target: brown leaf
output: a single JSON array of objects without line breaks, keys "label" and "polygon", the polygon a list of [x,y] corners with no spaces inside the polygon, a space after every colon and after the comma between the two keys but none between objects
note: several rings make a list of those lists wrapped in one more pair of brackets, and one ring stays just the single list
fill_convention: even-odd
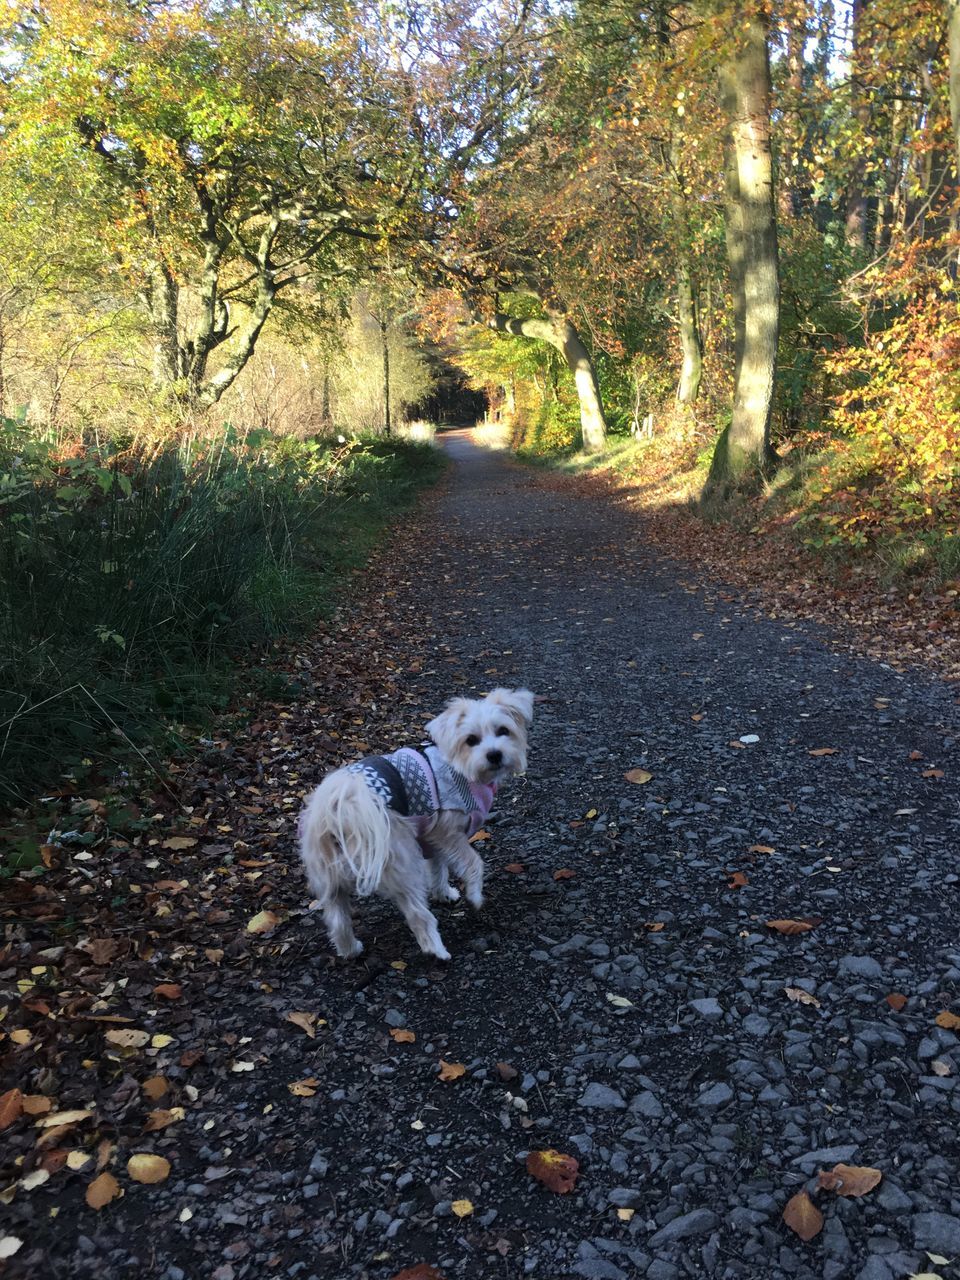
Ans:
[{"label": "brown leaf", "polygon": [[311,1039],[316,1037],[316,1027],[318,1015],[308,1012],[291,1011],[285,1015],[285,1020],[295,1025],[305,1032]]},{"label": "brown leaf", "polygon": [[640,785],[645,784],[652,780],[653,776],[652,772],[642,768],[634,768],[624,774],[624,778],[629,782]]},{"label": "brown leaf", "polygon": [[131,1028],[118,1028],[105,1031],[105,1039],[108,1044],[123,1048],[140,1048],[146,1045],[150,1039],[150,1034],[142,1030]]},{"label": "brown leaf", "polygon": [[506,1062],[499,1061],[494,1065],[500,1079],[505,1082],[515,1080],[519,1074],[518,1070]]},{"label": "brown leaf", "polygon": [[748,847],[748,853],[771,854],[775,852],[774,847],[759,844],[755,844]]},{"label": "brown leaf", "polygon": [[782,934],[791,936],[807,932],[816,927],[810,920],[790,919],[776,919],[766,921],[767,927],[773,929]]},{"label": "brown leaf", "polygon": [[800,1191],[789,1200],[783,1212],[783,1222],[804,1241],[808,1242],[818,1235],[824,1224],[824,1219],[822,1214],[812,1201],[806,1191]]},{"label": "brown leaf", "polygon": [[556,870],[553,874],[554,881],[565,880],[574,878],[576,874],[573,870],[566,868]]},{"label": "brown leaf", "polygon": [[486,841],[492,838],[490,832],[484,829],[480,829],[471,836],[469,838],[469,842],[474,844]]},{"label": "brown leaf", "polygon": [[180,984],[172,983],[162,983],[154,987],[153,994],[165,999],[173,1001],[181,998],[182,994],[182,988]]},{"label": "brown leaf", "polygon": [[150,1101],[157,1101],[169,1091],[169,1082],[164,1076],[153,1076],[144,1081],[142,1085],[143,1092]]},{"label": "brown leaf", "polygon": [[319,1082],[317,1078],[313,1077],[309,1077],[302,1080],[294,1082],[288,1085],[288,1089],[294,1096],[305,1097],[310,1097],[315,1096]]},{"label": "brown leaf", "polygon": [[440,1064],[439,1078],[443,1081],[450,1081],[455,1080],[463,1076],[466,1071],[465,1065],[460,1063],[451,1063],[441,1059]]},{"label": "brown leaf", "polygon": [[728,888],[732,889],[736,889],[747,886],[749,883],[747,876],[742,871],[737,871],[732,874],[728,882]]},{"label": "brown leaf", "polygon": [[52,1109],[53,1103],[52,1099],[44,1095],[24,1095],[22,1099],[23,1109],[24,1113],[30,1115],[42,1115],[47,1113]]},{"label": "brown leaf", "polygon": [[19,1088],[13,1088],[0,1095],[0,1131],[6,1129],[20,1118],[24,1110],[23,1101],[24,1096]]},{"label": "brown leaf", "polygon": [[119,950],[120,944],[118,940],[109,938],[95,938],[87,941],[82,948],[91,958],[96,966],[104,966],[110,963],[114,958]]},{"label": "brown leaf", "polygon": [[806,1005],[821,1008],[820,1001],[813,995],[801,988],[795,987],[785,987],[784,991],[788,998],[792,1001]]},{"label": "brown leaf", "polygon": [[839,752],[839,748],[827,747],[823,747],[815,749],[808,750],[808,754],[814,757],[821,757],[836,754]]},{"label": "brown leaf", "polygon": [[416,1041],[416,1036],[413,1031],[403,1028],[391,1028],[389,1033],[395,1042],[400,1043],[412,1043]]},{"label": "brown leaf", "polygon": [[552,1149],[533,1151],[528,1154],[526,1160],[526,1170],[535,1178],[556,1194],[566,1194],[574,1189],[579,1173],[579,1163],[575,1158]]},{"label": "brown leaf", "polygon": [[918,750],[912,750],[909,754],[908,758],[912,761],[918,761],[923,759],[923,753]]},{"label": "brown leaf", "polygon": [[137,1182],[150,1185],[164,1181],[169,1175],[171,1171],[171,1163],[165,1158],[158,1155],[146,1153],[138,1153],[131,1156],[127,1163],[127,1172],[132,1179]]},{"label": "brown leaf", "polygon": [[88,1206],[98,1211],[114,1199],[123,1194],[121,1187],[114,1176],[107,1172],[103,1172],[89,1184],[86,1190],[85,1199]]},{"label": "brown leaf", "polygon": [[525,868],[524,864],[518,863],[512,863],[504,866],[503,870],[509,873],[516,874],[521,874],[525,872]]},{"label": "brown leaf", "polygon": [[425,1263],[421,1263],[405,1269],[394,1276],[391,1280],[444,1280],[441,1272],[434,1267]]},{"label": "brown leaf", "polygon": [[657,933],[662,932],[665,926],[663,922],[645,922],[644,927],[648,932]]},{"label": "brown leaf", "polygon": [[948,1010],[943,1010],[938,1014],[934,1020],[937,1025],[945,1029],[954,1031],[960,1029],[960,1016]]},{"label": "brown leaf", "polygon": [[172,837],[163,842],[162,848],[174,850],[184,850],[195,847],[198,842],[197,838],[191,837]]},{"label": "brown leaf", "polygon": [[907,997],[901,993],[889,993],[885,998],[887,1003],[895,1011],[900,1012],[906,1005],[908,1001]]},{"label": "brown leaf", "polygon": [[883,1175],[880,1170],[868,1167],[850,1166],[839,1162],[832,1170],[826,1171],[820,1170],[818,1176],[818,1184],[820,1188],[834,1192],[842,1197],[860,1197],[866,1194],[880,1183]]},{"label": "brown leaf", "polygon": [[938,768],[931,768],[922,771],[920,775],[924,778],[932,778],[939,779],[944,777],[945,775],[943,770]]},{"label": "brown leaf", "polygon": [[705,717],[705,713],[695,713],[690,716],[691,721],[698,722],[702,721]]},{"label": "brown leaf", "polygon": [[171,1109],[159,1109],[148,1112],[148,1117],[144,1132],[152,1132],[160,1130],[183,1119],[185,1114],[183,1107],[176,1107]]}]

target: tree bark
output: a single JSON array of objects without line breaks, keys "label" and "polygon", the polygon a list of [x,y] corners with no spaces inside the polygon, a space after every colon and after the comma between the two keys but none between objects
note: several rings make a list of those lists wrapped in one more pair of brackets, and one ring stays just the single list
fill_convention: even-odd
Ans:
[{"label": "tree bark", "polygon": [[585,452],[601,452],[606,446],[606,424],[596,374],[591,357],[572,322],[560,313],[549,313],[546,319],[517,319],[498,312],[490,321],[490,327],[500,332],[547,342],[562,354],[575,381],[580,411],[582,443]]},{"label": "tree bark", "polygon": [[702,345],[697,316],[697,311],[686,247],[682,250],[677,276],[679,332],[682,360],[677,396],[678,404],[692,405],[698,397],[702,374]]},{"label": "tree bark", "polygon": [[779,325],[779,273],[770,125],[770,76],[767,17],[761,4],[751,3],[741,6],[738,28],[743,38],[724,74],[724,96],[733,111],[730,121],[732,158],[728,168],[728,246],[733,294],[737,352],[732,420],[715,451],[707,488],[709,493],[725,492],[737,482],[763,470],[773,458],[770,436]]},{"label": "tree bark", "polygon": [[380,318],[379,323],[382,347],[383,386],[384,408],[384,431],[387,436],[391,435],[390,379],[389,347],[388,340],[388,325],[386,319]]},{"label": "tree bark", "polygon": [[960,0],[945,0],[947,16],[947,32],[949,79],[949,99],[955,146],[957,153],[958,174],[960,171]]},{"label": "tree bark", "polygon": [[[857,140],[853,170],[849,181],[846,198],[845,229],[847,244],[862,250],[866,249],[868,240],[868,210],[866,190],[866,161],[862,138]],[[850,72],[853,89],[853,113],[862,134],[868,129],[871,121],[871,110],[869,102],[857,80],[863,64],[862,36],[863,13],[868,0],[853,0],[851,12],[851,49]]]}]

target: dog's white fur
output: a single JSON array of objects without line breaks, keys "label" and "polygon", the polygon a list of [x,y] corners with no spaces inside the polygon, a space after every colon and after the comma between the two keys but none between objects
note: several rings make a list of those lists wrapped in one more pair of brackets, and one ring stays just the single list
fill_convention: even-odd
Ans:
[{"label": "dog's white fur", "polygon": [[[390,809],[358,774],[341,768],[328,775],[308,798],[300,822],[300,851],[310,888],[319,901],[331,942],[340,957],[354,957],[364,949],[353,930],[351,895],[368,896],[375,893],[396,903],[422,950],[444,961],[450,958],[429,905],[430,896],[455,901],[461,896],[449,883],[450,873],[462,880],[467,901],[477,909],[483,903],[483,863],[465,835],[465,813],[460,810],[441,810],[429,830],[418,840],[413,822]],[[490,784],[526,770],[527,728],[532,721],[534,697],[530,690],[497,688],[481,700],[455,699],[426,728],[443,758],[469,781]]]}]

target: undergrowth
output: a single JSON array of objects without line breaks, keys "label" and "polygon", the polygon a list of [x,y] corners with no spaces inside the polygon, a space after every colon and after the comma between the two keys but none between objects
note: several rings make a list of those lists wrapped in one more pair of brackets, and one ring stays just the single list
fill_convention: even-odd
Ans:
[{"label": "undergrowth", "polygon": [[82,442],[65,448],[21,423],[6,420],[0,440],[0,808],[20,803],[41,787],[56,789],[64,774],[107,773],[163,737],[167,751],[183,740],[183,725],[197,726],[226,705],[235,682],[236,662],[255,647],[305,626],[328,609],[346,574],[365,559],[382,528],[443,466],[441,455],[428,445],[381,439],[340,444],[255,433],[238,440],[229,430],[213,440],[189,439],[159,447]]}]

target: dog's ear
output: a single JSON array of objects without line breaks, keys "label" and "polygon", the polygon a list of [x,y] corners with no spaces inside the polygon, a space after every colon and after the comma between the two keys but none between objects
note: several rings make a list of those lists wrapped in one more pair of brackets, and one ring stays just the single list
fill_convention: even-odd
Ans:
[{"label": "dog's ear", "polygon": [[512,711],[528,726],[533,722],[534,693],[526,689],[520,689],[512,690],[504,688],[495,688],[488,696],[488,700],[499,704]]},{"label": "dog's ear", "polygon": [[441,713],[427,724],[426,729],[428,735],[444,755],[449,757],[455,749],[460,728],[471,706],[470,700],[463,698],[455,698],[450,701]]}]

